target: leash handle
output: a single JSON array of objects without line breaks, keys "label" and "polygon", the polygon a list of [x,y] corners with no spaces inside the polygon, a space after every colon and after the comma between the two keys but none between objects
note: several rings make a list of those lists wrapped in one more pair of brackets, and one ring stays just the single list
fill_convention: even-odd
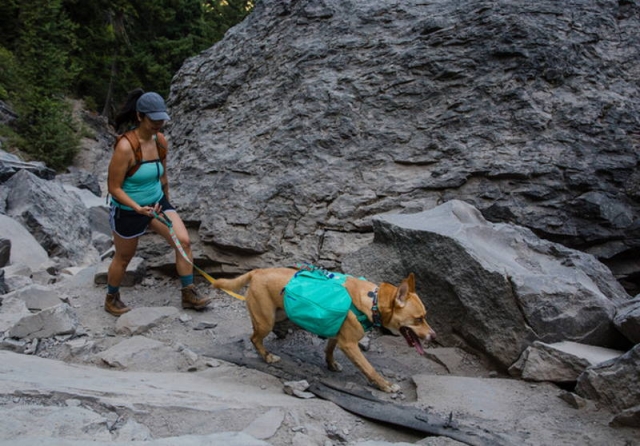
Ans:
[{"label": "leash handle", "polygon": [[[216,281],[216,280],[200,268],[193,263],[188,257],[177,236],[174,231],[172,222],[166,215],[162,210],[160,213],[154,211],[152,216],[164,224],[169,228],[170,235],[176,247],[180,253],[188,263],[212,284]],[[220,288],[223,291],[231,296],[244,301],[245,297],[232,291]]]}]

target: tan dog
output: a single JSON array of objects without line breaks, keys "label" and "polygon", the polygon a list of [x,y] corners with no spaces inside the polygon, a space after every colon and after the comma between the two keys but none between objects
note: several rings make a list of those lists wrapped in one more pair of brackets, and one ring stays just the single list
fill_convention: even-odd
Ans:
[{"label": "tan dog", "polygon": [[[402,334],[410,346],[414,346],[420,354],[425,353],[419,340],[430,341],[436,334],[427,323],[425,307],[415,291],[415,280],[412,272],[398,287],[383,282],[378,288],[374,283],[349,276],[344,284],[356,308],[363,312],[371,322],[379,321],[383,327],[395,334]],[[283,289],[298,270],[288,268],[270,268],[266,269],[256,269],[234,279],[217,279],[213,287],[227,290],[238,291],[250,282],[246,295],[246,302],[253,326],[252,342],[258,352],[267,363],[277,362],[280,358],[266,350],[262,341],[273,329],[279,309],[284,314]],[[328,368],[333,371],[340,371],[342,366],[333,358],[336,344],[351,361],[372,383],[385,392],[395,392],[399,390],[399,386],[386,381],[371,365],[360,350],[358,343],[364,336],[365,330],[353,312],[349,311],[343,324],[335,337],[329,339],[325,351],[325,357]]]}]

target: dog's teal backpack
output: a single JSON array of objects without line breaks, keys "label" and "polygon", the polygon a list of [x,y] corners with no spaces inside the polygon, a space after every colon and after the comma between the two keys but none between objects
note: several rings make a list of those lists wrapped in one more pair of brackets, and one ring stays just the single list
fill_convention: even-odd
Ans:
[{"label": "dog's teal backpack", "polygon": [[346,318],[352,302],[347,290],[343,285],[348,276],[343,274],[329,272],[313,267],[309,270],[299,270],[284,288],[284,305],[286,314],[291,321],[308,331],[322,337],[332,337],[336,335]]}]

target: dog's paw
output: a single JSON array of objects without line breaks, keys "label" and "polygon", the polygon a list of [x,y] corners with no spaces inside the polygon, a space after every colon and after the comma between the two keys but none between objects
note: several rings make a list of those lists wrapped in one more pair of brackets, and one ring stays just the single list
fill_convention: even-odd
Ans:
[{"label": "dog's paw", "polygon": [[328,362],[327,365],[329,370],[335,372],[341,372],[343,368],[342,368],[341,364],[336,361],[332,361],[334,362]]},{"label": "dog's paw", "polygon": [[266,362],[270,364],[275,363],[281,360],[282,359],[278,356],[270,353],[268,353],[265,359]]},{"label": "dog's paw", "polygon": [[381,390],[387,393],[395,393],[399,392],[401,388],[398,384],[393,384],[386,382],[383,386],[379,386],[380,390]]}]

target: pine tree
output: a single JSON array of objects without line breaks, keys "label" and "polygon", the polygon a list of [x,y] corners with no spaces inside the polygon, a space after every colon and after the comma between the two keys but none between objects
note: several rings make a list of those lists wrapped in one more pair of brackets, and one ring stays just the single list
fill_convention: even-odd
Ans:
[{"label": "pine tree", "polygon": [[63,169],[71,163],[79,147],[79,142],[73,123],[71,109],[65,98],[74,79],[78,72],[78,67],[71,63],[69,55],[75,46],[75,26],[67,17],[60,0],[49,0],[45,2],[34,0],[21,0],[18,18],[20,31],[15,46],[15,57],[17,62],[17,68],[23,88],[11,94],[11,99],[18,113],[18,132],[22,139],[20,148],[34,159],[42,161],[54,169]]}]

